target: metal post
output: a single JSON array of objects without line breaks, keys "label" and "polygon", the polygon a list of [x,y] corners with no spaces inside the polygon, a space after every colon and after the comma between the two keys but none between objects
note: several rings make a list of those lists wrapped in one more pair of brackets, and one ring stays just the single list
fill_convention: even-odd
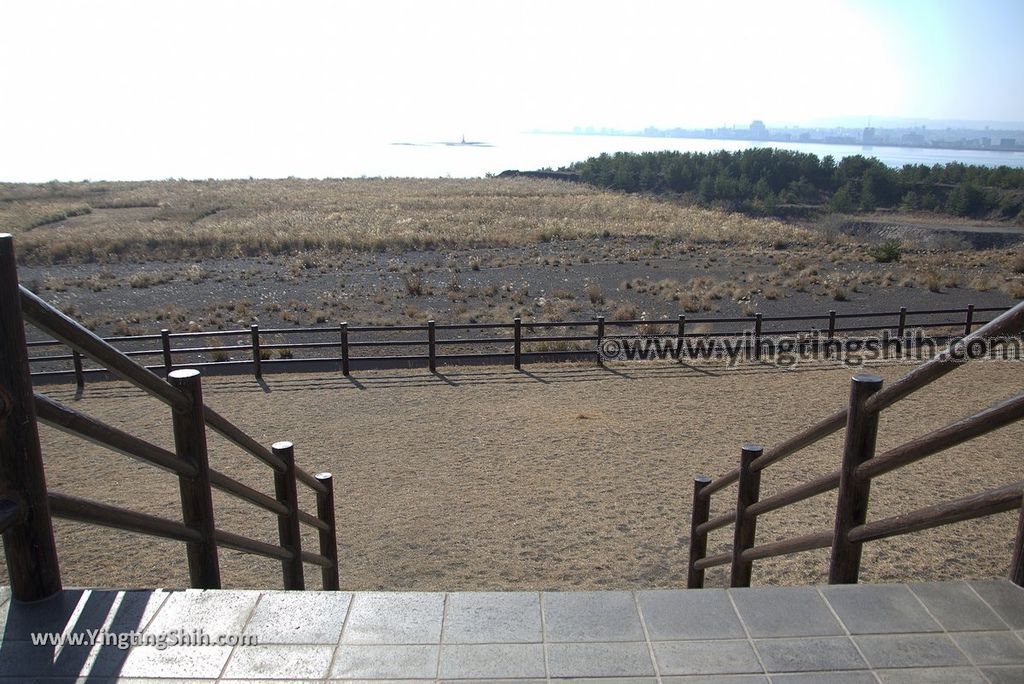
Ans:
[{"label": "metal post", "polygon": [[514,325],[514,348],[513,352],[514,358],[514,370],[521,370],[522,339],[522,322],[520,317],[516,316],[513,321]]},{"label": "metal post", "polygon": [[342,369],[342,373],[346,376],[350,375],[350,371],[348,329],[348,323],[343,321],[340,325],[341,347]]},{"label": "metal post", "polygon": [[196,467],[198,472],[193,478],[179,477],[179,484],[182,506],[182,520],[184,524],[200,532],[202,541],[188,543],[187,547],[190,581],[193,588],[217,589],[221,586],[210,483],[207,444],[200,372],[194,369],[181,369],[170,372],[167,380],[189,398],[190,406],[184,411],[172,410],[176,456]]},{"label": "metal post", "polygon": [[710,509],[710,496],[705,497],[701,495],[703,488],[710,484],[712,480],[709,476],[700,475],[694,478],[693,501],[691,520],[687,587],[691,589],[703,588],[705,571],[694,567],[695,562],[706,557],[707,535],[701,535],[697,533],[697,527],[708,520]]},{"label": "metal post", "polygon": [[435,321],[432,319],[428,321],[428,364],[430,372],[432,373],[436,372],[436,334]]},{"label": "metal post", "polygon": [[293,553],[292,560],[282,560],[283,582],[286,590],[304,590],[304,583],[298,496],[296,486],[296,470],[294,458],[294,447],[291,442],[282,441],[272,444],[272,452],[284,462],[286,467],[283,472],[274,470],[275,491],[276,499],[288,508],[287,514],[278,516],[278,525],[280,545]]},{"label": "metal post", "polygon": [[161,337],[163,360],[165,374],[171,374],[173,367],[171,352],[170,331],[167,329],[161,329]]},{"label": "metal post", "polygon": [[858,579],[862,544],[850,542],[848,536],[850,529],[865,523],[870,489],[870,479],[859,480],[855,474],[857,467],[874,456],[878,422],[878,413],[865,411],[865,401],[882,388],[883,381],[879,376],[859,374],[852,377],[843,456],[842,461],[829,573],[829,584],[856,583]]},{"label": "metal post", "polygon": [[730,583],[732,587],[750,587],[753,562],[740,559],[742,552],[754,546],[756,531],[756,517],[747,517],[746,508],[758,501],[760,485],[760,471],[756,471],[751,468],[751,462],[763,454],[763,447],[755,444],[746,444],[742,446],[734,535],[733,554]]},{"label": "metal post", "polygon": [[336,590],[340,588],[338,555],[333,484],[332,473],[322,472],[313,476],[326,487],[324,493],[317,493],[317,514],[319,519],[327,524],[330,529],[319,531],[320,554],[332,561],[332,568],[322,568],[322,589],[327,590]]},{"label": "metal post", "polygon": [[62,584],[47,497],[47,490],[32,389],[13,240],[11,234],[0,234],[0,358],[4,359],[0,366],[0,489],[17,501],[21,511],[20,518],[4,532],[3,537],[9,579],[13,598],[22,601],[40,600],[61,591]]},{"label": "metal post", "polygon": [[84,389],[85,381],[82,357],[81,353],[76,349],[72,349],[72,358],[75,378],[78,389]]},{"label": "metal post", "polygon": [[258,324],[251,324],[250,327],[252,351],[252,355],[254,367],[254,374],[257,379],[262,377],[261,356],[259,329]]}]

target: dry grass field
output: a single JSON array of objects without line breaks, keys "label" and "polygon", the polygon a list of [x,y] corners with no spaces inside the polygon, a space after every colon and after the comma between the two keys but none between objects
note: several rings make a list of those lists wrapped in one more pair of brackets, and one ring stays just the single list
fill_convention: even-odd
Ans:
[{"label": "dry grass field", "polygon": [[[587,365],[533,366],[519,373],[503,368],[458,369],[434,377],[423,371],[365,373],[349,379],[329,374],[268,376],[265,388],[250,378],[207,378],[206,401],[263,442],[294,439],[301,466],[335,473],[343,588],[353,589],[530,589],[683,587],[693,475],[723,473],[736,464],[742,441],[758,441],[770,446],[844,404],[852,369],[820,362],[785,370],[749,362],[730,369],[717,365],[618,364],[605,369]],[[1006,573],[1017,514],[1006,514],[865,546],[863,580],[879,581],[996,577]],[[881,517],[1021,479],[1020,450],[1024,427],[1020,423],[875,481],[869,518]],[[187,577],[182,545],[57,520],[56,531],[67,585],[185,586]],[[45,456],[50,488],[178,518],[175,478],[44,427]],[[959,370],[882,415],[880,450],[1021,391],[1019,369],[1004,362],[979,362]],[[170,444],[168,409],[120,383],[89,384],[80,400],[66,384],[43,387],[51,396],[164,445]],[[765,471],[763,496],[837,467],[838,436]],[[761,540],[829,528],[832,497],[826,495],[762,518],[758,533]],[[755,584],[823,582],[827,551],[756,563]],[[277,563],[222,550],[222,568],[226,587],[281,586]],[[277,530],[269,515],[215,494],[218,526],[273,541]],[[268,470],[211,437],[213,465],[265,491],[273,491]],[[890,381],[910,368],[901,363],[872,369]],[[727,529],[712,537],[712,552],[732,540]],[[715,498],[713,514],[728,508],[733,492]],[[708,586],[723,585],[724,572],[708,571]],[[319,586],[317,568],[307,567],[308,583]]]}]

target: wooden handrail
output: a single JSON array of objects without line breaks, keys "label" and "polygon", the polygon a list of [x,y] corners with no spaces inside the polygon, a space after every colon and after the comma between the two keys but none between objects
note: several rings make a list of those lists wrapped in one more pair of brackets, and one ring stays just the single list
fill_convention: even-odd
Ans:
[{"label": "wooden handrail", "polygon": [[238,534],[218,529],[214,534],[217,545],[243,552],[286,561],[293,558],[292,552],[282,547],[251,539]]},{"label": "wooden handrail", "polygon": [[23,518],[23,511],[21,503],[16,499],[9,497],[0,497],[0,535]]},{"label": "wooden handrail", "polygon": [[49,491],[48,498],[51,512],[55,516],[82,522],[186,542],[199,542],[202,536],[199,532],[179,522],[91,500],[57,492]]},{"label": "wooden handrail", "polygon": [[833,533],[830,529],[755,546],[741,552],[741,559],[750,563],[755,560],[828,547],[832,544]]},{"label": "wooden handrail", "polygon": [[194,466],[177,458],[175,454],[124,431],[84,414],[39,393],[35,393],[34,398],[37,415],[40,421],[70,434],[78,436],[122,454],[148,463],[164,470],[187,477],[193,477],[197,472]]},{"label": "wooden handrail", "polygon": [[758,516],[766,513],[809,498],[834,489],[838,486],[840,479],[840,473],[838,470],[761,500],[749,506],[746,510],[747,516]]},{"label": "wooden handrail", "polygon": [[277,515],[288,515],[288,508],[273,498],[247,486],[236,480],[222,473],[211,468],[208,473],[211,485],[227,493],[231,494]]},{"label": "wooden handrail", "polygon": [[107,342],[46,302],[24,287],[19,285],[20,301],[24,317],[34,325],[70,347],[109,369],[124,379],[178,410],[185,410],[188,405],[187,397],[168,383],[133,361]]},{"label": "wooden handrail", "polygon": [[871,479],[1000,428],[1024,418],[1024,393],[1023,393],[980,412],[894,448],[860,465],[856,471],[856,477],[864,479]]},{"label": "wooden handrail", "polygon": [[1020,508],[1024,497],[1024,481],[1015,483],[970,496],[921,508],[912,512],[865,523],[850,530],[849,537],[850,542],[864,542],[924,530],[943,525],[999,513]]}]

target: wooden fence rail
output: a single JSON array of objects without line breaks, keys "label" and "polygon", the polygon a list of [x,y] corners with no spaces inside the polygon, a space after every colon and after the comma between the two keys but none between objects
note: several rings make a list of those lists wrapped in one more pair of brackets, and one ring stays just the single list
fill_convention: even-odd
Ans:
[{"label": "wooden fence rail", "polygon": [[[124,356],[145,359],[151,369],[166,375],[179,366],[251,374],[260,379],[269,370],[299,370],[314,364],[339,366],[343,375],[350,375],[354,366],[369,368],[398,364],[425,366],[434,373],[441,364],[510,363],[518,371],[524,362],[591,358],[602,363],[602,342],[656,336],[677,345],[691,338],[745,339],[744,353],[755,360],[775,350],[770,338],[785,336],[804,336],[802,351],[840,341],[839,334],[888,332],[912,346],[916,340],[907,337],[912,317],[916,329],[942,331],[934,339],[947,341],[954,332],[967,335],[989,322],[975,319],[977,314],[1001,314],[1006,308],[969,306],[957,308],[841,313],[830,311],[819,315],[720,317],[690,317],[682,313],[674,318],[609,320],[599,314],[592,320],[523,322],[519,317],[508,323],[437,323],[432,320],[423,324],[359,326],[343,322],[336,326],[301,328],[260,328],[257,323],[238,330],[179,332],[164,329],[158,334],[108,337],[104,340]],[[86,376],[109,368],[99,356],[97,368],[85,368],[82,354],[67,342],[66,322],[40,326],[54,338],[28,342],[29,348],[36,349],[71,346],[71,353],[43,353],[30,356],[30,365],[41,369],[34,375],[48,377],[73,376],[79,387],[85,386]],[[328,355],[291,358],[295,351],[321,352]],[[445,351],[454,347],[487,348],[487,352]],[[290,358],[270,359],[275,351]],[[54,365],[70,362],[72,366],[54,369]],[[415,353],[390,353],[408,349],[419,350]],[[840,325],[841,320],[864,324]],[[699,332],[694,325],[712,328]],[[721,328],[739,324],[743,329]],[[36,305],[35,298],[26,304],[30,308]],[[692,356],[694,350],[681,349]],[[148,343],[159,342],[158,348]]]},{"label": "wooden fence rail", "polygon": [[[876,375],[854,375],[848,407],[829,416],[771,449],[762,451],[758,445],[744,445],[739,466],[716,479],[698,475],[694,482],[688,579],[689,588],[703,587],[705,569],[732,563],[731,586],[750,586],[752,562],[756,560],[831,546],[829,583],[855,583],[859,577],[862,544],[870,541],[1020,508],[1009,578],[1024,587],[1024,481],[879,520],[867,521],[871,480],[1024,418],[1024,392],[893,448],[877,457],[873,455],[880,412],[968,362],[968,357],[946,350],[886,387]],[[840,469],[759,500],[760,474],[767,468],[845,427],[845,439]],[[834,528],[761,544],[755,544],[756,517],[831,490],[838,490]],[[958,344],[968,346],[972,341],[1019,334],[1024,328],[1024,301],[963,338]],[[710,518],[711,495],[737,482],[737,506],[730,512]],[[707,556],[708,533],[731,524],[735,527],[732,550]],[[968,326],[973,324],[971,317],[976,309],[969,310]]]},{"label": "wooden fence rail", "polygon": [[[28,601],[47,597],[62,589],[57,551],[53,537],[51,516],[181,541],[186,544],[190,583],[193,587],[220,588],[219,547],[280,559],[285,589],[304,589],[303,563],[320,566],[323,589],[339,589],[337,542],[332,477],[330,473],[309,474],[296,466],[291,442],[279,442],[269,450],[203,402],[200,371],[176,367],[163,379],[31,293],[18,285],[12,237],[3,233],[0,239],[0,355],[5,361],[0,368],[0,529],[4,536],[7,565],[14,599]],[[77,377],[83,375],[81,358],[87,358],[165,403],[171,410],[175,448],[171,451],[84,414],[33,391],[24,325],[26,320],[71,349]],[[37,427],[38,421],[172,473],[180,482],[182,522],[175,521],[47,489]],[[276,494],[271,497],[209,467],[207,428],[217,432],[273,470]],[[279,544],[271,544],[215,528],[212,487],[273,514],[278,521]],[[300,481],[316,495],[316,516],[300,510],[296,485]],[[300,524],[316,529],[319,536],[319,554],[302,550]],[[168,334],[148,337],[163,340],[166,361]]]}]

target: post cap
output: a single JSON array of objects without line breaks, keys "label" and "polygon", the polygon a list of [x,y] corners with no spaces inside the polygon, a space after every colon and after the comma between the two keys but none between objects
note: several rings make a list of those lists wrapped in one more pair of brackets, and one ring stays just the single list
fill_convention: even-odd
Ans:
[{"label": "post cap", "polygon": [[180,369],[174,370],[169,373],[168,377],[172,379],[179,380],[189,379],[195,377],[200,376],[201,372],[197,369],[186,368],[184,369]]},{"label": "post cap", "polygon": [[277,441],[272,446],[272,450],[276,452],[277,451],[282,451],[290,449],[294,447],[293,443],[289,441]]}]

